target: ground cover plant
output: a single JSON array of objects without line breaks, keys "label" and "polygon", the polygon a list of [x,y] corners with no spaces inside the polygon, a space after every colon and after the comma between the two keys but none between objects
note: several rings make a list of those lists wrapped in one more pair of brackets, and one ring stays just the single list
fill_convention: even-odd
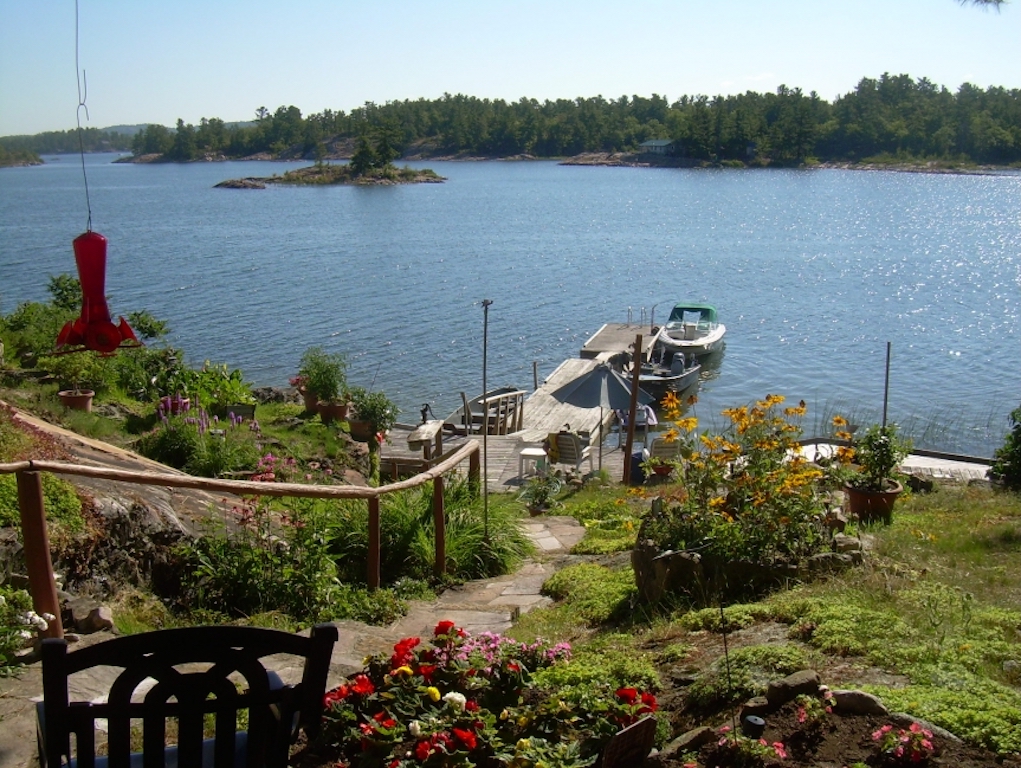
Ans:
[{"label": "ground cover plant", "polygon": [[[571,569],[559,572],[546,587],[556,605],[524,615],[509,634],[526,642],[537,636],[571,640],[576,659],[608,644],[619,656],[651,659],[657,685],[651,685],[672,736],[706,724],[715,730],[710,747],[655,759],[653,765],[792,765],[843,764],[890,765],[897,759],[885,737],[914,734],[908,722],[822,711],[800,720],[795,704],[767,716],[766,745],[717,743],[738,738],[737,706],[750,696],[763,694],[767,682],[795,669],[814,668],[832,688],[860,688],[880,696],[891,712],[904,712],[936,727],[927,764],[967,766],[1017,764],[1021,740],[1021,599],[1015,585],[1021,577],[1021,498],[988,488],[950,485],[908,498],[891,526],[860,532],[872,549],[863,568],[772,594],[754,602],[696,609],[686,605],[659,606],[656,610],[613,610],[614,606],[631,606],[634,588],[626,562],[585,566],[576,588],[569,588]],[[961,745],[941,735],[940,727],[965,740]],[[601,612],[593,609],[592,594],[604,596]],[[786,758],[778,757],[772,742],[782,743]],[[570,513],[573,500],[567,500],[564,513]]]}]

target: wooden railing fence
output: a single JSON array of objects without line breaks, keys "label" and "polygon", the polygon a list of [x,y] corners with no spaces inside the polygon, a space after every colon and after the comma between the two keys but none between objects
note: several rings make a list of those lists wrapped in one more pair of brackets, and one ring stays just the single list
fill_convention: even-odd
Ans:
[{"label": "wooden railing fence", "polygon": [[39,614],[48,613],[58,618],[42,636],[62,638],[63,632],[47,530],[41,478],[41,472],[89,477],[135,484],[231,493],[240,496],[261,496],[327,499],[365,499],[369,505],[367,582],[369,589],[374,590],[380,586],[381,545],[380,526],[380,499],[383,495],[411,489],[433,481],[433,509],[435,532],[435,573],[442,576],[446,569],[444,476],[453,471],[465,460],[469,461],[469,480],[478,484],[480,476],[480,445],[473,439],[423,471],[410,478],[378,487],[311,485],[292,483],[273,483],[202,478],[187,475],[114,469],[54,461],[32,460],[0,464],[0,474],[16,474],[23,543],[34,610]]}]

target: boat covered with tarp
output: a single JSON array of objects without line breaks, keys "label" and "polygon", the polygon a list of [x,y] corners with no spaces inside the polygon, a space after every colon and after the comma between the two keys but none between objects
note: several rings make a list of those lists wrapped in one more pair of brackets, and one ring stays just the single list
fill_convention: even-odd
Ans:
[{"label": "boat covered with tarp", "polygon": [[677,304],[673,308],[666,322],[659,330],[652,346],[655,355],[657,345],[664,351],[700,357],[722,349],[726,326],[718,321],[716,307],[706,304]]}]

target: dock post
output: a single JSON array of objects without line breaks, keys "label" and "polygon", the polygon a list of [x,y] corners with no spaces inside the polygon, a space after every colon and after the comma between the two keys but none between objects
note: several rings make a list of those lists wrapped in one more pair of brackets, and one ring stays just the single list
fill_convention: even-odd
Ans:
[{"label": "dock post", "polygon": [[373,496],[368,499],[368,549],[367,586],[370,591],[376,591],[380,585],[381,563],[380,505],[378,496]]},{"label": "dock post", "polygon": [[446,573],[445,536],[444,482],[442,475],[434,478],[433,493],[433,505],[435,540],[435,552],[434,575],[440,577]]}]

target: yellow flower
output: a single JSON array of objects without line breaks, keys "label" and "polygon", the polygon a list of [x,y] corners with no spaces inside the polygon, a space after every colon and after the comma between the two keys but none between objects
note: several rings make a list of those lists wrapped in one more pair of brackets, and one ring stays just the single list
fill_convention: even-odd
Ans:
[{"label": "yellow flower", "polygon": [[836,415],[832,417],[832,423],[834,427],[841,427],[848,425],[847,419],[842,416]]},{"label": "yellow flower", "polygon": [[679,432],[673,428],[668,429],[663,436],[663,439],[667,442],[674,442],[679,436]]},{"label": "yellow flower", "polygon": [[426,691],[429,697],[433,702],[438,702],[441,698],[441,693],[435,686],[431,686],[426,689]]},{"label": "yellow flower", "polygon": [[668,391],[664,396],[662,402],[663,409],[679,408],[681,404],[679,399],[676,393],[672,391]]},{"label": "yellow flower", "polygon": [[685,417],[687,418],[680,419],[675,422],[679,428],[691,432],[697,428],[698,422],[696,417]]},{"label": "yellow flower", "polygon": [[393,670],[392,674],[396,676],[402,674],[409,676],[413,674],[413,670],[408,665],[404,665]]},{"label": "yellow flower", "polygon": [[852,463],[854,458],[855,453],[854,449],[846,446],[839,446],[836,451],[836,457],[839,463],[846,465]]},{"label": "yellow flower", "polygon": [[801,400],[798,406],[787,407],[784,411],[785,415],[790,416],[804,416],[806,412],[807,408],[804,400]]}]

